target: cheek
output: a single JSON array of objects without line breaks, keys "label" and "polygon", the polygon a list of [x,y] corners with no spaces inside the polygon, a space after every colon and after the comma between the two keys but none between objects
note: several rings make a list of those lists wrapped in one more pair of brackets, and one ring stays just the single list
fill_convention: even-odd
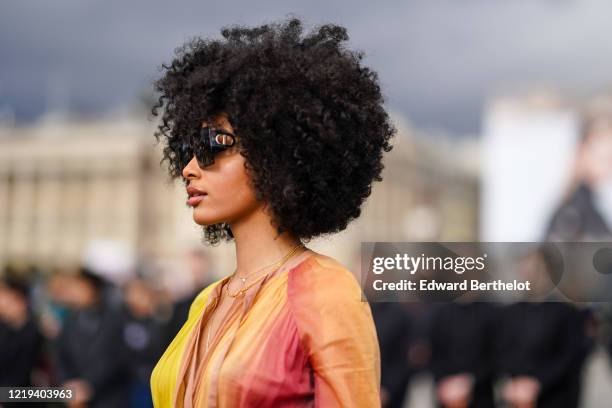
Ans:
[{"label": "cheek", "polygon": [[209,194],[194,210],[194,219],[198,224],[205,225],[223,222],[230,222],[257,208],[259,204],[255,197],[255,193],[250,184],[250,180],[244,166],[244,158],[238,154],[234,156],[225,158],[219,161],[219,165],[215,169],[205,173],[203,177]]}]

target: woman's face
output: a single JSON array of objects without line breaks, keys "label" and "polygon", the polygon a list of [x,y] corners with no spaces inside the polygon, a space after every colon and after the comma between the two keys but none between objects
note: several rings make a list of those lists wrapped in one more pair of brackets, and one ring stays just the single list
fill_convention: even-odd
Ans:
[{"label": "woman's face", "polygon": [[583,153],[582,157],[583,165],[591,182],[595,184],[608,180],[612,177],[612,122],[608,120],[601,120],[594,123],[591,128],[583,147]]},{"label": "woman's face", "polygon": [[[183,168],[182,175],[187,182],[187,187],[199,190],[206,195],[193,199],[187,204],[193,207],[193,220],[200,225],[210,225],[223,222],[230,224],[254,212],[261,204],[255,199],[255,192],[251,184],[244,165],[246,159],[238,152],[238,147],[234,146],[219,153],[215,156],[213,164],[204,168],[200,168],[195,157]],[[209,126],[235,133],[226,115],[221,113],[213,119],[211,123],[203,122],[202,127]]]}]

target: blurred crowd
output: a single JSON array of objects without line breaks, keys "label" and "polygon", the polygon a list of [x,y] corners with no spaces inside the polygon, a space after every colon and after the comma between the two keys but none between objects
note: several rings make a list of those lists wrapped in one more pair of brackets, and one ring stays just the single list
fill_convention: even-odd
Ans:
[{"label": "blurred crowd", "polygon": [[[505,305],[471,300],[467,302],[453,302],[432,304],[411,302],[372,302],[371,306],[380,343],[382,372],[382,398],[384,407],[403,407],[407,399],[410,381],[424,373],[433,378],[437,404],[446,407],[496,407],[505,401],[516,407],[576,407],[579,403],[583,365],[599,339],[612,352],[612,344],[602,331],[606,310],[575,306],[564,302],[521,302]],[[204,252],[194,251],[192,265],[199,282],[188,295],[179,298],[145,277],[133,277],[119,287],[83,266],[77,273],[56,272],[47,275],[33,269],[26,274],[6,270],[0,286],[0,386],[64,386],[72,388],[79,397],[68,406],[111,407],[151,407],[150,374],[157,361],[183,324],[194,296],[210,282],[207,271],[208,261]],[[537,252],[540,261],[546,262],[546,253]]]},{"label": "blurred crowd", "polygon": [[[404,407],[408,399],[411,381],[425,375],[433,380],[433,393],[431,397],[439,407],[456,408],[478,407],[559,408],[581,406],[584,369],[587,359],[599,343],[612,354],[612,344],[608,335],[610,324],[610,306],[578,305],[556,299],[541,301],[528,300],[508,303],[472,300],[441,303],[394,302],[375,302],[371,304],[379,339],[381,354],[383,407]],[[537,255],[541,260],[545,255],[538,251]]]},{"label": "blurred crowd", "polygon": [[75,391],[76,397],[68,406],[109,407],[151,407],[152,403],[149,383],[151,371],[186,319],[192,300],[199,291],[210,283],[208,258],[203,250],[195,249],[187,254],[190,275],[192,279],[189,292],[180,295],[141,273],[118,285],[85,265],[76,271],[43,271],[38,269],[16,270],[7,268],[0,283],[0,386],[67,386]]},{"label": "blurred crowd", "polygon": [[[535,291],[519,301],[508,303],[483,302],[476,297],[461,301],[434,304],[401,302],[371,303],[380,343],[382,367],[382,394],[384,407],[402,407],[407,399],[410,381],[422,373],[430,374],[434,383],[434,399],[438,406],[450,408],[486,407],[547,408],[574,408],[582,405],[585,363],[596,348],[604,349],[612,362],[612,308],[610,302],[588,301],[573,302],[560,296],[538,297],[557,285],[555,258],[546,243],[560,242],[579,243],[612,243],[612,111],[609,105],[584,115],[570,181],[564,195],[551,215],[538,245],[521,259],[520,274],[534,283]],[[578,262],[570,272],[578,279],[573,282],[576,290],[587,284],[587,264]],[[607,269],[599,272],[608,275],[612,272],[608,258]],[[597,406],[610,407],[610,401],[600,401]]]}]

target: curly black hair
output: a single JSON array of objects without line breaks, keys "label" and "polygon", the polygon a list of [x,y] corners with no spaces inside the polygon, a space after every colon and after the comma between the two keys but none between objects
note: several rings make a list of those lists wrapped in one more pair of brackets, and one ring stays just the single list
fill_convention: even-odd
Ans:
[{"label": "curly black hair", "polygon": [[[156,116],[162,108],[161,118],[155,137],[165,141],[162,162],[167,161],[170,179],[180,178],[184,164],[180,157],[180,150],[184,140],[199,131],[202,122],[224,111],[240,139],[239,148],[258,200],[265,202],[272,211],[274,224],[279,234],[287,230],[303,241],[325,234],[341,231],[361,213],[361,205],[370,194],[372,181],[382,181],[382,154],[392,149],[389,141],[397,132],[384,108],[377,73],[362,65],[363,53],[349,50],[344,46],[349,37],[345,28],[334,24],[321,25],[305,36],[301,20],[291,17],[283,21],[254,27],[232,26],[221,29],[223,40],[194,38],[175,50],[175,57],[170,65],[162,64],[163,76],[153,83],[159,97],[151,112]],[[214,245],[222,240],[230,241],[233,237],[227,224],[204,225],[204,243]]]}]

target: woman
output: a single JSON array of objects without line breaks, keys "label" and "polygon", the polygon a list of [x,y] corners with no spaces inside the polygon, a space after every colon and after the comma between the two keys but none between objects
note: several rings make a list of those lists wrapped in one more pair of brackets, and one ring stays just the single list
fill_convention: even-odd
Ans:
[{"label": "woman", "polygon": [[556,210],[551,217],[544,235],[544,240],[555,241],[608,241],[612,236],[610,210],[612,202],[612,101],[606,98],[595,100],[583,114],[572,176],[564,197]]},{"label": "woman", "polygon": [[235,27],[222,29],[223,40],[194,40],[182,47],[155,86],[161,96],[153,114],[163,109],[157,138],[165,141],[164,155],[171,176],[184,179],[194,221],[203,227],[203,242],[212,246],[222,241],[235,242],[237,270],[207,287],[193,300],[188,318],[155,367],[150,379],[155,407],[210,407],[379,406],[380,352],[369,305],[361,300],[361,288],[349,270],[333,258],[315,252],[302,245],[312,238],[342,230],[359,215],[361,205],[370,193],[373,180],[381,181],[382,153],[391,149],[389,142],[395,131],[384,109],[376,74],[360,64],[361,54],[346,50],[343,44],[348,38],[345,28],[327,24],[304,37],[300,20],[294,19],[253,28]]}]

